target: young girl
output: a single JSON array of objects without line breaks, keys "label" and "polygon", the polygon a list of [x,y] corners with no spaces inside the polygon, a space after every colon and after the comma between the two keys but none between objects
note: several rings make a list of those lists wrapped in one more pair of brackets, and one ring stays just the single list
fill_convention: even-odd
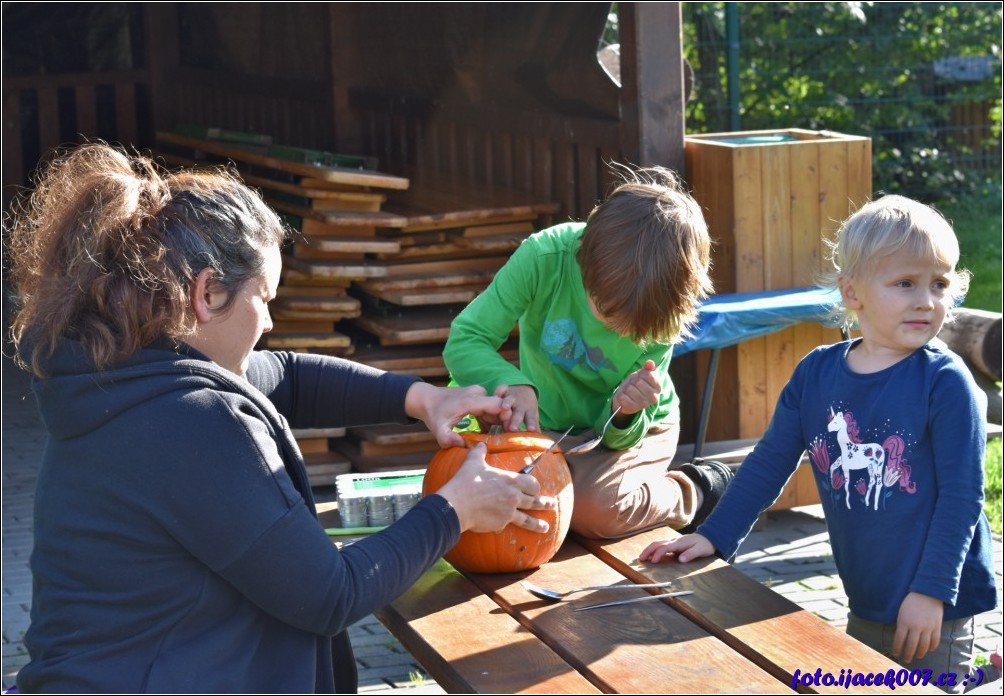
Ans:
[{"label": "young girl", "polygon": [[674,554],[682,563],[716,553],[731,560],[760,513],[776,499],[806,449],[813,464],[837,567],[849,599],[848,634],[914,668],[958,674],[958,690],[973,664],[973,616],[997,606],[988,523],[982,511],[986,400],[961,360],[935,339],[954,304],[967,291],[968,272],[956,269],[960,249],[950,224],[932,208],[899,196],[887,196],[864,206],[844,223],[834,244],[832,281],[841,291],[845,319],[859,325],[861,338],[814,350],[801,361],[780,397],[770,426],[737,474],[720,504],[696,533],[649,545],[639,558],[657,563]]}]

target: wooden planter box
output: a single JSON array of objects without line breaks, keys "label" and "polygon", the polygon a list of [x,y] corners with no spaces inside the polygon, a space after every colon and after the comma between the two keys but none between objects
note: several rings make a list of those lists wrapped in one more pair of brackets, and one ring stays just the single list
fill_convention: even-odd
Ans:
[{"label": "wooden planter box", "polygon": [[[815,285],[828,260],[824,238],[830,240],[842,221],[872,197],[871,139],[835,133],[791,129],[688,136],[685,141],[686,164],[691,191],[703,208],[714,243],[712,275],[717,293],[749,292]],[[814,347],[840,340],[840,331],[813,324],[802,324],[722,351],[708,430],[708,441],[759,438],[768,424],[777,399],[799,360]],[[707,355],[695,356],[696,394],[702,394]],[[794,479],[788,487],[808,488]],[[808,503],[790,499],[788,506]]]}]

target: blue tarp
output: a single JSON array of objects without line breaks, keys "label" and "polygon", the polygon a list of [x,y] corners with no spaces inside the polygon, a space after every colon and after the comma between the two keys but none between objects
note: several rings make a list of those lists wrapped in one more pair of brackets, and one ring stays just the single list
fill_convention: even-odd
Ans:
[{"label": "blue tarp", "polygon": [[767,335],[799,323],[814,322],[833,327],[839,326],[832,315],[833,308],[840,302],[839,290],[814,287],[721,295],[710,297],[699,309],[699,322],[693,331],[694,337],[678,344],[674,350],[674,355],[679,356],[696,350],[722,348],[738,344],[747,340]]}]

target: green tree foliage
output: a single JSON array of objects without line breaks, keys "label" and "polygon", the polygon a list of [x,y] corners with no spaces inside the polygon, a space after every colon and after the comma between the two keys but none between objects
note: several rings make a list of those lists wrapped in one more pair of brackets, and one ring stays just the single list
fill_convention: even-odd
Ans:
[{"label": "green tree foliage", "polygon": [[[989,173],[999,176],[1000,166],[1002,5],[998,2],[932,3],[918,2],[771,2],[763,3],[728,3],[738,14],[740,120],[742,130],[797,128],[835,131],[872,137],[876,190],[909,194],[931,202],[955,198],[984,186]],[[688,132],[717,132],[729,130],[726,2],[683,4],[685,54],[695,73],[695,89],[686,111]],[[968,74],[952,75],[934,70],[937,62],[972,57],[972,62],[955,62],[970,69]],[[980,132],[960,113],[963,107],[989,114],[977,121],[991,124]]]}]

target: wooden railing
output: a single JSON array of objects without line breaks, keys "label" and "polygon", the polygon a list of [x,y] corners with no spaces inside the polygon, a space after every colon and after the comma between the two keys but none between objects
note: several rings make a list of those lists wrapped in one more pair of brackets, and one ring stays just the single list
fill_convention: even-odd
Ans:
[{"label": "wooden railing", "polygon": [[166,78],[166,91],[158,104],[158,114],[163,120],[161,128],[171,130],[181,122],[270,135],[276,143],[319,149],[332,149],[334,130],[331,115],[331,85],[323,79],[310,80],[230,74],[188,67],[175,67]]},{"label": "wooden railing", "polygon": [[148,91],[149,80],[145,70],[94,73],[5,77],[3,83],[3,180],[5,203],[15,187],[27,185],[30,177],[38,162],[54,148],[63,145],[97,139],[140,148],[150,142],[151,109]]},{"label": "wooden railing", "polygon": [[497,186],[529,193],[542,200],[559,202],[562,208],[554,219],[584,218],[596,203],[604,197],[613,178],[607,163],[623,161],[620,123],[598,119],[563,117],[554,114],[484,106],[476,108],[360,92],[352,95],[352,107],[362,115],[362,138],[365,152],[378,158],[383,168],[419,178],[424,175],[447,176],[456,180]]}]

